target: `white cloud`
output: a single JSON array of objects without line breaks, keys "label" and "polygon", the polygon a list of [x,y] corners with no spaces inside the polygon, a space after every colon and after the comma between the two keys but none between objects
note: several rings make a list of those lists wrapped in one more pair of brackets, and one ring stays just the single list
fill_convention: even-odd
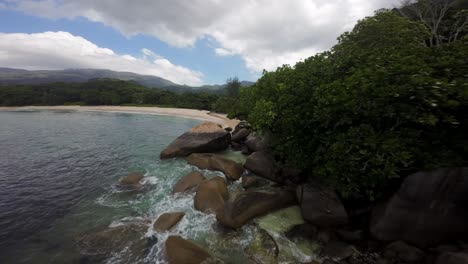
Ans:
[{"label": "white cloud", "polygon": [[264,68],[271,70],[285,63],[294,64],[297,60],[309,57],[315,53],[329,49],[336,42],[336,38],[346,30],[350,30],[357,20],[372,14],[376,9],[398,5],[400,0],[295,0],[290,1],[280,0],[240,0],[236,1],[210,0],[173,0],[169,1],[157,0],[135,0],[130,2],[125,0],[82,0],[78,1],[66,0],[17,0],[9,7],[34,15],[55,18],[73,18],[81,16],[113,27],[128,36],[142,33],[156,37],[176,47],[191,47],[200,38],[209,37],[215,39],[219,45],[214,51],[218,56],[240,55],[244,60],[248,68],[256,72],[260,71]]},{"label": "white cloud", "polygon": [[87,68],[108,69],[118,71],[125,71],[158,76],[180,84],[195,85],[202,85],[202,73],[194,71],[184,67],[172,64],[169,60],[157,55],[152,51],[148,49],[142,49],[142,58],[136,58],[130,55],[120,55],[109,49],[100,47],[81,37],[73,35],[67,32],[45,32],[32,34],[14,33],[10,34],[4,33],[0,33],[0,65],[8,67],[28,69],[32,70],[41,69]]}]

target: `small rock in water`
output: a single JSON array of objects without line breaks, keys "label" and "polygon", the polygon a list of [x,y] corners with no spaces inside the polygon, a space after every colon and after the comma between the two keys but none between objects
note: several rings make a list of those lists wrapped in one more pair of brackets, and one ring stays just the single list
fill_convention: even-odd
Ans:
[{"label": "small rock in water", "polygon": [[140,182],[144,177],[144,175],[142,173],[138,172],[133,172],[119,180],[121,185],[136,187],[140,184]]},{"label": "small rock in water", "polygon": [[184,216],[186,214],[183,212],[175,212],[173,213],[165,213],[159,216],[157,220],[155,222],[153,226],[153,228],[157,231],[162,232],[171,230],[175,225],[177,225]]}]

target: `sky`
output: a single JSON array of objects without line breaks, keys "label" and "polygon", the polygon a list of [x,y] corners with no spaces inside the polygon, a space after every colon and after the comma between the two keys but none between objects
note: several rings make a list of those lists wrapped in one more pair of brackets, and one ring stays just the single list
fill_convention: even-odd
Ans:
[{"label": "sky", "polygon": [[337,41],[337,37],[342,33],[352,29],[358,20],[373,14],[375,10],[397,6],[400,0],[227,0],[19,0],[0,0],[0,67],[18,68],[32,70],[56,70],[72,68],[89,68],[106,69],[158,76],[180,84],[196,86],[208,84],[221,84],[231,77],[237,77],[241,80],[256,81],[264,70],[271,71],[284,64],[294,64],[317,53],[330,49]]}]

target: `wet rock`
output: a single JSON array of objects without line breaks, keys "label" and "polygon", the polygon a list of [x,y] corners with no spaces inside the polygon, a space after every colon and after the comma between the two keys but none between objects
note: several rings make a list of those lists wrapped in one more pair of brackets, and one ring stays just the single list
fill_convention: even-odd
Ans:
[{"label": "wet rock", "polygon": [[159,216],[157,220],[155,222],[153,226],[154,230],[161,232],[169,231],[170,230],[176,225],[177,225],[184,216],[186,214],[183,212],[175,212],[173,213],[165,213]]},{"label": "wet rock", "polygon": [[278,261],[279,248],[272,236],[265,231],[261,229],[256,233],[255,238],[250,244],[246,250],[246,253],[250,260],[257,264],[264,264],[277,263]]},{"label": "wet rock", "polygon": [[438,256],[435,262],[435,264],[467,264],[468,262],[468,252],[460,252],[456,253],[452,252],[446,252],[448,253],[444,253]]},{"label": "wet rock", "polygon": [[315,240],[317,236],[318,231],[317,227],[309,223],[305,223],[303,224],[297,225],[293,227],[285,233],[286,237],[291,238],[303,237],[310,240]]},{"label": "wet rock", "polygon": [[191,242],[182,238],[178,236],[171,236],[167,238],[165,243],[165,247],[167,259],[170,264],[196,264],[205,263],[212,258],[210,254],[207,251]]},{"label": "wet rock", "polygon": [[468,199],[468,168],[448,168],[416,173],[407,177],[399,189],[388,202],[381,207],[377,207],[373,212],[370,228],[372,235],[377,239],[383,241],[391,241],[402,240],[420,247],[435,245],[448,241],[462,240],[468,236],[468,230],[466,226],[468,222],[468,213],[466,206]]},{"label": "wet rock", "polygon": [[187,156],[193,153],[202,153],[222,151],[228,148],[231,140],[231,134],[223,129],[220,125],[210,122],[205,122],[192,128],[180,136],[175,140],[165,149],[161,152],[160,157],[162,159]]},{"label": "wet rock", "polygon": [[322,255],[325,256],[341,261],[346,259],[350,257],[358,251],[352,246],[346,243],[339,241],[332,241],[328,243],[327,243],[322,252]]},{"label": "wet rock", "polygon": [[232,201],[228,201],[225,205],[223,209],[218,211],[216,217],[219,223],[227,227],[234,228],[239,228],[250,220],[256,217],[294,204],[295,202],[295,198],[293,193],[287,190],[277,189],[272,190],[249,190],[240,194]]},{"label": "wet rock", "polygon": [[144,258],[144,255],[149,245],[148,238],[144,236],[147,230],[147,226],[138,224],[130,224],[121,226],[91,231],[79,236],[76,240],[77,246],[81,255],[81,260],[94,263],[103,261],[109,258],[125,251],[125,254],[120,255],[124,263],[134,263]]},{"label": "wet rock", "polygon": [[197,186],[206,179],[200,172],[196,171],[194,171],[185,176],[179,180],[176,184],[173,189],[173,193],[186,192],[192,189]]},{"label": "wet rock", "polygon": [[387,246],[384,251],[384,255],[386,259],[397,260],[401,260],[405,262],[413,263],[417,263],[423,260],[424,256],[424,252],[421,250],[413,246],[409,245],[402,241],[396,241]]},{"label": "wet rock", "polygon": [[232,135],[232,141],[237,142],[239,143],[244,141],[251,132],[251,130],[245,128],[241,128],[238,132]]},{"label": "wet rock", "polygon": [[140,185],[140,181],[144,178],[144,174],[138,172],[134,172],[120,179],[120,184],[124,186],[134,187],[138,187]]},{"label": "wet rock", "polygon": [[233,161],[216,154],[203,154],[195,153],[197,154],[192,154],[187,158],[187,162],[192,165],[196,166],[201,169],[206,169],[216,171],[220,171],[224,173],[228,177],[233,180],[238,180],[244,171],[243,166],[239,163]]},{"label": "wet rock", "polygon": [[257,184],[257,179],[253,176],[243,176],[242,179],[242,184],[243,188],[248,189],[256,186]]},{"label": "wet rock", "polygon": [[226,200],[229,199],[229,195],[226,183],[223,178],[218,176],[206,181],[202,182],[199,186],[197,190],[196,194],[194,198],[194,208],[205,213],[215,213],[219,210],[223,208]]},{"label": "wet rock", "polygon": [[309,185],[302,185],[297,187],[297,195],[302,211],[303,216],[305,220],[319,227],[333,227],[347,224],[348,220],[348,215],[344,207],[335,192],[321,188],[321,187]]},{"label": "wet rock", "polygon": [[278,176],[278,170],[276,166],[275,161],[271,155],[265,152],[255,152],[248,156],[248,157],[243,167],[261,177],[277,182],[281,182],[281,180]]}]

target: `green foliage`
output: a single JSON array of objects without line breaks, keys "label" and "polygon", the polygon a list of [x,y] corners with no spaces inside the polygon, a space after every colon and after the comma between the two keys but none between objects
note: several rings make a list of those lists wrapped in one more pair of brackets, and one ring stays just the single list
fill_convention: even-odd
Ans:
[{"label": "green foliage", "polygon": [[206,93],[188,93],[178,94],[154,88],[147,88],[133,82],[108,79],[95,79],[84,83],[56,83],[44,85],[26,86],[27,85],[15,86],[0,86],[0,106],[7,106],[38,105],[61,105],[68,104],[91,105],[152,105],[211,110],[211,105],[218,99],[217,95]]},{"label": "green foliage", "polygon": [[464,39],[438,48],[431,48],[424,44],[430,34],[424,26],[390,11],[380,10],[373,16],[360,21],[351,32],[344,33],[339,39],[339,43],[329,51],[314,56],[291,67],[286,65],[273,72],[264,72],[263,76],[254,86],[241,89],[238,105],[244,106],[230,115],[244,114],[257,129],[273,132],[276,154],[282,161],[311,171],[312,176],[334,187],[345,197],[374,199],[378,198],[393,179],[415,169],[466,164],[468,155],[467,125],[468,87],[468,39]]}]

